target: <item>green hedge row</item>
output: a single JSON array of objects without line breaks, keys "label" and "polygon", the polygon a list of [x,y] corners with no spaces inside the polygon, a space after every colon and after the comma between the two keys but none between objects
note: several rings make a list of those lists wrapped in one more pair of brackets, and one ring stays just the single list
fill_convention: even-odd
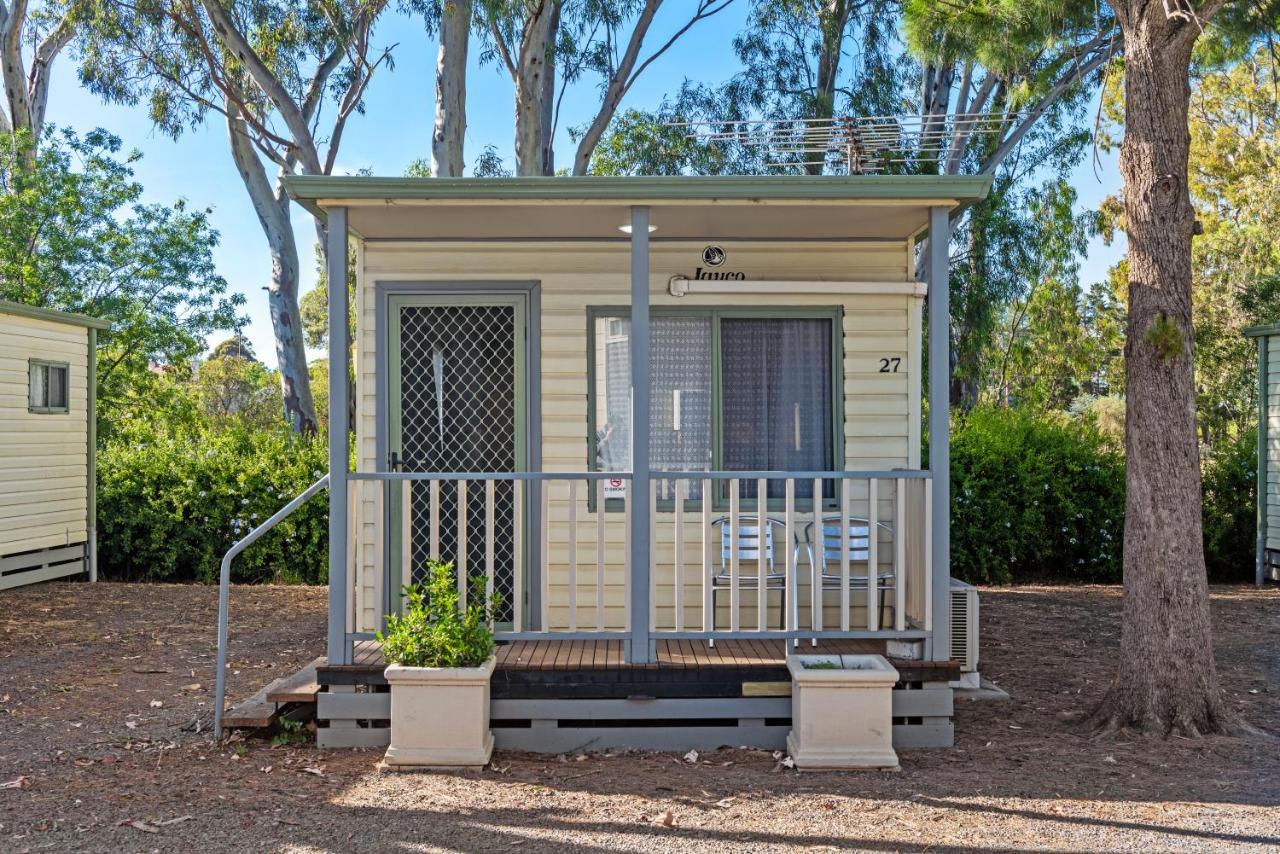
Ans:
[{"label": "green hedge row", "polygon": [[[285,429],[254,430],[240,428],[170,436],[144,435],[142,430],[114,437],[100,452],[98,461],[99,571],[105,578],[124,580],[216,582],[222,556],[234,543],[313,483],[327,468],[327,444],[322,440],[291,437]],[[282,582],[319,584],[327,582],[327,503],[322,492],[239,556],[233,564],[233,580],[240,583]]]},{"label": "green hedge row", "polygon": [[[952,529],[952,574],[975,583],[1051,581],[1115,582],[1121,581],[1125,485],[1124,457],[1116,441],[1101,434],[1087,418],[1027,413],[1005,409],[983,409],[958,418],[952,433],[953,512]],[[1213,581],[1245,581],[1253,578],[1256,480],[1256,434],[1246,433],[1217,447],[1203,463],[1204,536],[1208,574]]]}]

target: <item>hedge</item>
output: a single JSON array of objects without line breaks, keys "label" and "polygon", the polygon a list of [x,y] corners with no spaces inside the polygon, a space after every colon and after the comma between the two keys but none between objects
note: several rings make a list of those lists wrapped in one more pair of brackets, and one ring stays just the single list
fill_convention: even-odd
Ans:
[{"label": "hedge", "polygon": [[[99,571],[104,578],[123,580],[216,582],[222,556],[234,543],[314,482],[327,469],[327,446],[323,439],[294,438],[286,429],[254,430],[237,427],[194,434],[114,436],[99,452],[98,465]],[[240,583],[272,582],[322,584],[327,582],[327,504],[322,493],[310,501],[239,556],[233,565],[233,580]]]}]

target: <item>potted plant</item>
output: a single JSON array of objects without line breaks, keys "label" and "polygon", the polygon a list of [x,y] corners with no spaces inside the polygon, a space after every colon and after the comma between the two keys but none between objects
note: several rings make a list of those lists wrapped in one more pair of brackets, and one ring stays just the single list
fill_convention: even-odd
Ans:
[{"label": "potted plant", "polygon": [[475,579],[467,606],[463,609],[452,564],[433,561],[429,565],[426,583],[405,586],[403,613],[388,615],[386,632],[376,634],[388,665],[384,675],[391,688],[391,742],[384,759],[388,766],[484,766],[490,759],[494,740],[489,728],[490,679],[496,663],[491,625],[498,598],[486,598],[484,578]]},{"label": "potted plant", "polygon": [[892,746],[892,691],[899,678],[898,671],[881,655],[797,655],[788,657],[788,666],[792,679],[792,730],[787,739],[788,750],[797,767],[835,769],[896,768],[899,760]]}]

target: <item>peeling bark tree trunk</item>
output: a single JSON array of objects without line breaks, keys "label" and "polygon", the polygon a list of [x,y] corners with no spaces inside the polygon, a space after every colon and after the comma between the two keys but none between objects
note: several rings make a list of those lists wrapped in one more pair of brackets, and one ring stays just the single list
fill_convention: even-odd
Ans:
[{"label": "peeling bark tree trunk", "polygon": [[435,177],[460,177],[464,168],[464,144],[466,125],[466,76],[472,13],[471,0],[454,0],[446,5],[441,16],[439,33],[440,41],[437,65],[435,115],[435,123],[432,145],[432,170]]},{"label": "peeling bark tree trunk", "polygon": [[[291,223],[289,198],[281,190],[273,189],[248,136],[242,119],[228,118],[228,126],[231,152],[268,243],[272,264],[272,274],[267,290],[286,419],[295,432],[314,433],[317,422],[307,366],[299,306],[299,257]],[[234,106],[228,101],[228,116],[236,116]]]},{"label": "peeling bark tree trunk", "polygon": [[517,174],[521,176],[553,175],[553,165],[550,161],[551,116],[554,104],[554,45],[559,26],[561,0],[543,0],[529,14],[522,31],[515,80],[515,157]]},{"label": "peeling bark tree trunk", "polygon": [[1194,23],[1168,20],[1159,0],[1114,1],[1125,35],[1125,135],[1120,157],[1128,238],[1129,301],[1125,356],[1127,401],[1123,619],[1118,673],[1094,718],[1104,728],[1132,727],[1156,734],[1178,733],[1193,736],[1227,729],[1228,719],[1215,670],[1201,523],[1201,485],[1195,418],[1191,292],[1191,244],[1196,219],[1187,187],[1189,72]]},{"label": "peeling bark tree trunk", "polygon": [[[849,0],[828,0],[817,12],[821,41],[817,63],[816,88],[808,117],[818,119],[831,119],[834,114],[835,92],[843,50],[844,34],[849,22],[851,7]],[[805,164],[806,174],[819,175],[824,172],[824,162],[814,162]]]}]

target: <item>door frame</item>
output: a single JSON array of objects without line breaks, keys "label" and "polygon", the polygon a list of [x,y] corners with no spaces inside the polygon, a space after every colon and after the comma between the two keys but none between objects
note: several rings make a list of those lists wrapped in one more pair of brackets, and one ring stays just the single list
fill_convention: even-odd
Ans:
[{"label": "door frame", "polygon": [[[514,295],[524,297],[524,328],[525,404],[523,455],[526,471],[537,472],[542,470],[541,366],[541,282],[537,280],[451,280],[375,281],[375,449],[374,472],[387,472],[390,434],[390,374],[389,357],[391,340],[390,313],[391,298],[406,296],[442,297],[455,296],[474,301],[489,297],[508,298]],[[540,559],[541,536],[525,535],[522,560],[525,573],[525,603],[514,603],[524,608],[524,625],[540,631],[541,598]],[[391,537],[387,535],[382,556],[384,581],[384,613],[391,613],[396,598],[390,582],[390,559]],[[527,499],[524,503],[525,531],[532,533],[540,530],[541,502]],[[382,525],[390,525],[390,508],[384,507]]]}]

